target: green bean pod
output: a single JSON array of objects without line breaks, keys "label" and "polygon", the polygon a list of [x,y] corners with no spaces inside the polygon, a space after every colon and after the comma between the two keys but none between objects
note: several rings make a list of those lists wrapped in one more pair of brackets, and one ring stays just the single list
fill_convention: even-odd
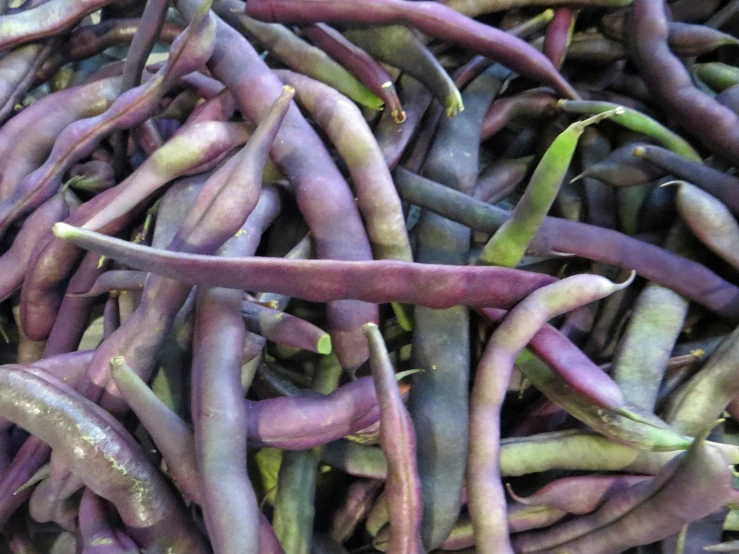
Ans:
[{"label": "green bean pod", "polygon": [[623,108],[618,108],[598,114],[584,121],[574,123],[558,136],[546,152],[539,163],[523,196],[514,209],[510,217],[495,233],[484,247],[480,255],[478,263],[489,265],[501,265],[507,267],[516,267],[525,253],[527,247],[538,231],[552,205],[571,162],[579,139],[586,126],[620,114]]}]

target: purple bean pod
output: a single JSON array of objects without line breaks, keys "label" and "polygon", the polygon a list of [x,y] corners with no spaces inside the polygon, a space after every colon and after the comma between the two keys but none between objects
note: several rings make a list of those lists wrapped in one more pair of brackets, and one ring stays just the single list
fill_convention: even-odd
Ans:
[{"label": "purple bean pod", "polygon": [[93,285],[87,291],[74,293],[67,292],[67,295],[81,297],[93,297],[114,292],[126,290],[143,290],[148,274],[149,273],[133,270],[110,270],[103,273],[98,277]]},{"label": "purple bean pod", "polygon": [[251,302],[242,302],[241,311],[247,330],[274,342],[326,355],[331,353],[331,338],[326,332],[307,321],[287,313]]},{"label": "purple bean pod", "polygon": [[420,528],[422,512],[421,485],[416,461],[415,438],[413,423],[404,403],[396,382],[395,373],[379,329],[375,324],[367,324],[364,329],[370,348],[370,364],[380,407],[380,441],[388,462],[388,474],[385,488],[392,531],[388,549],[399,554],[418,554],[424,551],[421,539]]},{"label": "purple bean pod", "polygon": [[194,456],[195,449],[192,430],[188,425],[165,405],[127,364],[121,355],[110,360],[112,377],[121,395],[149,434],[166,462],[175,482],[191,501],[202,504],[202,490],[201,475]]},{"label": "purple bean pod", "polygon": [[372,92],[383,100],[390,115],[395,123],[403,123],[406,118],[405,112],[395,89],[392,78],[389,73],[366,52],[352,43],[336,30],[322,23],[318,23],[301,28],[300,32],[330,56],[349,70]]},{"label": "purple bean pod", "polygon": [[[294,107],[288,112],[283,130],[279,133],[272,152],[273,160],[293,185],[299,207],[312,231],[319,257],[353,260],[371,260],[371,249],[351,193],[320,139]],[[223,81],[233,94],[243,114],[253,121],[260,121],[282,89],[282,84],[259,57],[251,45],[237,32],[216,17],[218,27],[214,54],[210,62],[215,76]],[[361,327],[365,322],[377,320],[378,314],[376,306],[349,301],[331,303],[327,309],[334,350],[345,368],[355,369],[368,357]],[[191,18],[197,9],[196,0],[178,0],[177,6],[187,18]]]},{"label": "purple bean pod", "polygon": [[0,200],[4,200],[11,196],[26,175],[37,169],[48,156],[59,134],[69,125],[79,119],[95,116],[106,111],[119,95],[119,78],[108,78],[51,94],[39,100],[13,117],[0,128],[0,156],[3,160],[4,167],[0,181]]},{"label": "purple bean pod", "polygon": [[311,23],[319,21],[327,23],[340,22],[357,22],[367,24],[386,24],[397,23],[409,25],[430,36],[465,47],[510,67],[515,72],[550,85],[566,98],[579,98],[571,86],[557,71],[546,57],[527,43],[507,33],[475,21],[444,5],[432,2],[409,2],[401,0],[371,0],[360,5],[342,3],[338,0],[250,0],[246,10],[248,15],[262,20],[298,23]]},{"label": "purple bean pod", "polygon": [[546,31],[543,47],[543,52],[551,61],[555,68],[560,69],[563,65],[572,36],[577,16],[577,11],[567,7],[556,9],[555,14]]},{"label": "purple bean pod", "polygon": [[329,395],[306,394],[292,397],[279,397],[258,401],[245,400],[247,415],[247,433],[250,440],[255,444],[288,450],[308,449],[336,440],[365,428],[379,420],[379,408],[372,380],[368,377],[359,379],[337,389]]},{"label": "purple bean pod", "polygon": [[[54,385],[29,373],[3,366],[0,370],[0,378],[4,383],[0,397],[0,413],[53,447],[56,454],[97,494],[113,502],[135,540],[152,553],[207,552],[205,545],[191,523],[183,506],[161,476],[141,452],[133,446],[133,440],[121,426],[95,405],[62,385]],[[38,410],[55,414],[52,418],[38,416]]]},{"label": "purple bean pod", "polygon": [[111,0],[52,0],[19,12],[0,17],[0,50],[6,50],[17,45],[33,41],[45,37],[58,34],[74,26],[79,20],[111,3]]},{"label": "purple bean pod", "polygon": [[670,52],[668,45],[669,28],[663,0],[636,0],[627,23],[628,42],[633,60],[651,92],[666,110],[681,114],[678,122],[686,131],[696,136],[707,148],[733,162],[739,161],[739,116],[694,87],[690,74],[679,59]]},{"label": "purple bean pod", "polygon": [[0,258],[0,265],[3,275],[2,286],[0,290],[0,300],[5,300],[20,288],[34,248],[40,239],[44,237],[55,223],[63,220],[69,215],[71,206],[71,198],[65,193],[61,193],[54,196],[39,207],[26,221],[10,247]]},{"label": "purple bean pod", "polygon": [[[696,440],[688,451],[651,481],[635,485],[613,498],[597,512],[554,527],[543,534],[554,539],[548,548],[537,547],[535,551],[550,554],[566,551],[573,554],[596,552],[604,554],[617,554],[633,546],[655,542],[681,530],[685,524],[698,520],[714,512],[729,502],[733,491],[731,469],[724,455],[717,449],[705,442],[705,435]],[[613,511],[612,507],[627,498],[631,500],[628,510],[622,510],[618,517],[603,518],[603,515]],[[637,495],[633,491],[649,491],[636,504],[632,501]],[[516,545],[521,553],[532,552],[530,548],[519,548],[527,543],[516,540]],[[562,529],[570,530],[568,539],[561,536]],[[590,528],[579,525],[581,520],[591,524]],[[659,489],[654,485],[656,481],[661,483]],[[580,533],[574,534],[571,529],[578,529]]]},{"label": "purple bean pod", "polygon": [[313,118],[326,132],[349,168],[358,202],[376,258],[409,261],[413,259],[402,207],[390,173],[375,139],[358,108],[350,101],[330,87],[308,77],[278,69],[276,75],[287,84],[295,88],[297,101],[306,108]]},{"label": "purple bean pod", "polygon": [[113,527],[104,501],[89,489],[85,489],[79,508],[79,524],[82,541],[82,554],[139,554],[139,550],[136,544],[120,530]]},{"label": "purple bean pod", "polygon": [[489,267],[449,266],[391,261],[351,262],[327,260],[288,260],[268,258],[248,259],[224,259],[210,256],[176,253],[133,244],[59,222],[55,227],[56,236],[130,266],[160,274],[170,278],[193,284],[282,293],[316,302],[324,302],[347,298],[355,298],[368,302],[406,302],[441,309],[457,305],[477,307],[492,306],[510,307],[534,290],[554,281],[550,276],[505,268]]},{"label": "purple bean pod", "polygon": [[550,90],[534,90],[524,92],[517,95],[499,99],[492,103],[484,119],[481,134],[481,140],[487,140],[501,130],[513,120],[520,117],[535,118],[549,117],[557,113],[557,99]]},{"label": "purple bean pod", "polygon": [[509,379],[516,357],[547,320],[585,304],[604,297],[627,286],[632,279],[618,286],[599,276],[587,275],[575,275],[533,293],[513,309],[491,337],[479,364],[472,392],[470,422],[470,446],[468,472],[468,488],[470,512],[475,529],[477,544],[481,554],[497,552],[513,552],[508,535],[505,517],[505,495],[500,482],[499,458],[500,454],[500,407],[505,396]]},{"label": "purple bean pod", "polygon": [[[184,75],[202,66],[212,54],[215,31],[215,22],[206,11],[201,11],[199,15],[173,44],[168,63],[148,82],[119,96],[106,112],[98,116],[78,121],[68,126],[61,132],[49,157],[41,167],[24,177],[11,196],[0,203],[0,231],[5,231],[10,223],[34,208],[54,194],[60,183],[61,176],[78,161],[91,153],[103,138],[114,130],[131,127],[147,119],[153,114],[161,97]],[[209,0],[205,0],[202,10],[209,9]]]},{"label": "purple bean pod", "polygon": [[529,506],[546,506],[559,509],[567,513],[582,515],[587,514],[597,509],[612,496],[635,484],[650,479],[646,476],[618,475],[587,475],[575,477],[567,477],[555,480],[527,497],[521,497],[515,494],[511,486],[507,485],[508,492],[516,501]]}]

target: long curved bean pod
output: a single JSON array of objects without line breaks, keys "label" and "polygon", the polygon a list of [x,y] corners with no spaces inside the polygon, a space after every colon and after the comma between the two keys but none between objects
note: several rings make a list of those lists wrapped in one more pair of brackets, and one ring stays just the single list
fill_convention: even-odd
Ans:
[{"label": "long curved bean pod", "polygon": [[[44,335],[49,334],[43,355],[48,356],[74,351],[79,345],[85,330],[94,301],[94,298],[65,296],[56,313],[56,319]],[[106,268],[106,264],[96,255],[88,253],[83,259],[69,283],[67,290],[73,292],[89,288]]]},{"label": "long curved bean pod", "polygon": [[58,41],[52,40],[46,42],[40,42],[22,46],[12,51],[2,58],[0,62],[0,113],[0,121],[5,121],[11,114],[16,105],[22,97],[31,87],[36,72],[58,45]]},{"label": "long curved bean pod", "polygon": [[[252,420],[242,398],[242,366],[247,336],[241,318],[241,291],[231,289],[211,288],[200,291],[196,302],[195,341],[192,369],[193,395],[191,404],[195,427],[195,449],[203,480],[203,501],[206,523],[217,551],[227,553],[255,553],[272,551],[256,526],[260,514],[255,494],[245,470],[248,425]],[[218,252],[221,256],[251,256],[256,252],[262,233],[276,215],[274,207],[267,201],[261,210],[258,206],[236,235],[227,241]],[[289,106],[292,90],[287,89],[257,131],[263,136],[265,130],[271,130],[270,145]],[[263,162],[267,153],[265,148]]]},{"label": "long curved bean pod", "polygon": [[59,193],[48,200],[37,209],[26,221],[11,246],[0,258],[0,268],[2,268],[2,277],[0,289],[0,300],[4,300],[16,291],[22,284],[31,255],[37,243],[51,228],[57,222],[63,220],[70,214],[70,199],[66,193]]},{"label": "long curved bean pod", "polygon": [[501,130],[512,120],[518,117],[537,118],[545,117],[556,114],[557,108],[557,100],[549,90],[535,90],[504,98],[499,99],[492,103],[484,119],[481,134],[481,140],[487,140]]},{"label": "long curved bean pod", "polygon": [[546,506],[560,509],[568,513],[581,515],[590,513],[599,507],[610,497],[637,483],[644,481],[650,477],[645,476],[625,475],[586,475],[556,479],[527,497],[521,497],[515,494],[509,485],[508,491],[516,501],[529,506]]},{"label": "long curved bean pod", "polygon": [[613,187],[625,187],[643,185],[664,176],[664,172],[653,165],[646,162],[634,154],[635,150],[642,147],[644,143],[629,143],[615,150],[602,160],[589,166],[572,181],[582,178],[594,178]]},{"label": "long curved bean pod", "polygon": [[[62,66],[72,61],[80,61],[94,56],[113,46],[130,43],[140,27],[141,19],[120,19],[106,20],[97,24],[77,26],[70,34],[68,40],[63,51],[55,51],[39,70],[36,74],[37,81],[43,82],[52,78]],[[167,22],[163,27],[158,40],[162,42],[171,43],[183,29],[181,25]]]},{"label": "long curved bean pod", "polygon": [[633,154],[648,161],[676,178],[683,179],[699,187],[720,200],[735,214],[739,215],[739,201],[735,193],[739,188],[739,179],[729,174],[717,170],[704,164],[699,164],[655,145],[641,145],[633,149]]},{"label": "long curved bean pod", "polygon": [[119,95],[119,78],[108,78],[51,94],[39,100],[13,117],[0,128],[0,155],[4,163],[3,171],[0,177],[0,199],[4,200],[13,194],[15,190],[24,177],[39,167],[48,156],[59,134],[69,125],[79,119],[95,116],[106,111]]},{"label": "long curved bean pod", "polygon": [[678,212],[682,219],[695,234],[703,244],[735,268],[739,268],[739,250],[737,250],[737,242],[739,238],[739,226],[734,216],[725,204],[708,193],[689,183],[681,181],[677,183],[678,190],[675,199]]},{"label": "long curved bean pod", "polygon": [[[535,289],[554,281],[550,276],[496,267],[463,267],[428,264],[414,264],[393,261],[347,262],[328,260],[238,259],[222,259],[211,256],[177,253],[137,245],[60,223],[55,226],[55,233],[58,237],[145,271],[153,271],[171,278],[194,284],[283,293],[317,302],[326,302],[343,298],[355,298],[368,302],[405,302],[441,309],[457,305],[480,306],[512,305]],[[492,282],[504,284],[506,275],[510,278],[504,289],[490,286]],[[320,281],[307,282],[309,275],[320,275]],[[201,273],[208,267],[208,274]]]},{"label": "long curved bean pod", "polygon": [[397,94],[393,80],[389,73],[365,51],[355,45],[340,33],[334,29],[322,23],[318,23],[301,29],[300,33],[345,67],[361,81],[366,87],[383,101],[393,120],[397,123],[401,123],[405,121],[406,116]]},{"label": "long curved bean pod", "polygon": [[567,112],[585,115],[596,115],[620,108],[622,112],[611,116],[610,120],[626,128],[649,136],[659,141],[668,149],[686,158],[696,161],[701,163],[701,157],[687,141],[652,118],[635,110],[608,102],[590,101],[565,101],[559,102],[559,107]]},{"label": "long curved bean pod", "polygon": [[98,10],[111,2],[111,0],[83,0],[79,1],[61,0],[52,0],[36,7],[16,13],[0,17],[0,50],[6,50],[14,46],[59,33],[72,27],[87,15]]},{"label": "long curved bean pod", "polygon": [[406,2],[402,0],[372,0],[361,5],[352,5],[333,0],[250,0],[246,9],[248,15],[259,19],[294,23],[333,22],[356,22],[378,24],[407,24],[426,34],[470,49],[505,65],[518,73],[551,86],[566,98],[579,98],[571,86],[557,71],[547,58],[527,43],[502,31],[477,22],[441,4],[429,2]]},{"label": "long curved bean pod", "polygon": [[480,255],[478,263],[514,267],[519,263],[531,241],[539,230],[558,193],[575,151],[578,141],[586,126],[620,114],[623,108],[618,107],[612,110],[603,112],[588,119],[574,123],[558,136],[547,150],[537,166],[523,195],[512,212],[510,217],[495,233],[484,247]]},{"label": "long curved bean pod", "polygon": [[[141,23],[132,40],[124,64],[121,79],[121,94],[141,84],[145,64],[163,28],[170,0],[147,0],[141,19]],[[113,167],[116,175],[121,175],[124,167],[126,150],[128,145],[128,133],[124,130],[119,130],[112,135],[111,140],[113,151]]]},{"label": "long curved bean pod", "polygon": [[195,448],[191,428],[164,404],[128,365],[123,357],[119,356],[110,360],[112,377],[123,398],[144,426],[164,458],[175,481],[191,500],[202,504],[200,476],[193,453]]},{"label": "long curved bean pod", "polygon": [[[101,409],[71,390],[65,390],[29,373],[3,366],[0,370],[0,378],[4,385],[0,394],[0,413],[51,445],[64,462],[97,494],[113,502],[125,523],[136,538],[148,551],[162,553],[207,552],[202,540],[189,522],[184,507],[141,451],[136,449],[126,431],[110,417],[103,417]],[[53,418],[39,417],[37,410],[54,414]]]},{"label": "long curved bean pod", "polygon": [[[688,309],[688,301],[674,291],[650,282],[641,293],[637,300],[615,356],[613,372],[614,378],[631,402],[649,412],[654,411],[659,391],[668,363],[670,355],[684,324]],[[694,240],[682,223],[676,221],[668,233],[664,246],[668,249],[690,258],[695,257]]]},{"label": "long curved bean pod", "polygon": [[[412,339],[412,365],[427,370],[413,376],[409,407],[417,435],[418,469],[421,481],[424,513],[421,532],[425,548],[437,548],[453,528],[460,510],[459,500],[463,486],[467,445],[467,421],[470,361],[469,311],[465,306],[457,306],[442,311],[416,306],[416,324]],[[478,171],[479,131],[485,113],[509,74],[507,69],[495,64],[469,84],[463,93],[466,110],[453,119],[442,119],[432,143],[424,171],[448,187],[469,195],[473,194]],[[466,262],[470,241],[470,230],[435,214],[427,212],[422,214],[418,224],[416,257],[419,262],[462,265]]]},{"label": "long curved bean pod", "polygon": [[472,393],[470,413],[470,448],[468,470],[468,484],[469,506],[478,547],[481,552],[513,552],[508,537],[505,515],[505,495],[500,482],[499,458],[500,452],[499,438],[500,432],[499,413],[516,357],[544,323],[552,317],[608,295],[629,285],[632,279],[623,284],[616,285],[601,277],[589,275],[576,275],[543,288],[533,293],[514,308],[491,337],[478,367]]},{"label": "long curved bean pod", "polygon": [[543,47],[543,52],[552,62],[557,69],[561,68],[566,56],[568,47],[572,37],[577,16],[577,12],[571,8],[566,7],[557,9],[553,18],[546,31]]},{"label": "long curved bean pod", "polygon": [[[551,325],[545,323],[530,340],[528,346],[547,366],[564,380],[577,394],[581,394],[594,404],[608,410],[622,412],[626,401],[618,385],[563,334]],[[493,322],[502,322],[508,313],[504,310],[484,308],[479,311]]]},{"label": "long curved bean pod", "polygon": [[524,352],[517,360],[516,366],[525,378],[550,399],[573,416],[601,434],[617,442],[640,449],[668,451],[687,448],[691,443],[690,439],[674,432],[663,422],[654,416],[649,417],[650,412],[635,412],[636,408],[625,403],[616,410],[600,408],[590,402],[583,395],[573,394],[566,381],[547,368],[545,364]]},{"label": "long curved bean pod", "polygon": [[[661,473],[654,479],[664,483],[653,493],[616,519],[600,518],[613,505],[617,504],[622,497],[628,497],[631,490],[642,486],[636,485],[613,499],[592,516],[582,516],[589,521],[597,521],[598,525],[587,533],[558,543],[547,549],[536,548],[536,551],[551,554],[565,550],[574,554],[597,552],[605,554],[617,554],[632,546],[650,543],[678,532],[686,524],[709,515],[729,502],[732,495],[732,475],[728,462],[721,452],[705,442],[705,437],[698,438],[685,455],[680,458],[674,469],[668,468],[663,473],[672,473],[666,480]],[[561,527],[579,528],[577,519],[570,524],[561,524]],[[556,537],[559,526],[555,526],[550,533]],[[532,550],[520,549],[524,553]]]},{"label": "long curved bean pod", "polygon": [[669,30],[663,2],[659,0],[637,0],[627,22],[629,47],[633,58],[650,91],[667,109],[680,114],[678,123],[688,132],[694,135],[710,150],[734,162],[739,161],[739,117],[731,110],[723,106],[694,87],[690,75],[680,60],[671,53],[667,44]]},{"label": "long curved bean pod", "polygon": [[241,306],[241,311],[247,330],[263,336],[271,341],[326,355],[331,353],[331,343],[330,336],[324,331],[309,322],[284,312],[249,302],[244,302]]},{"label": "long curved bean pod", "polygon": [[[193,206],[167,248],[171,251],[213,253],[246,224],[257,227],[251,231],[258,237],[274,217],[280,203],[278,194],[271,188],[259,195],[263,170],[270,148],[291,103],[293,92],[288,86],[283,92],[245,147],[216,171],[201,188]],[[148,377],[155,359],[154,355],[161,344],[169,326],[189,295],[190,287],[181,283],[156,277],[149,277],[144,291],[145,303],[136,313],[135,318],[127,322],[99,348],[88,371],[91,383],[87,393],[94,397],[102,392],[100,388],[107,387],[110,401],[115,402],[115,387],[109,387],[109,369],[106,362],[114,355],[124,355],[132,366],[140,375]],[[140,325],[152,325],[150,333],[141,333]],[[242,199],[236,205],[230,200],[234,194]],[[255,214],[254,222],[249,221],[250,214]],[[162,324],[162,318],[169,323]]]},{"label": "long curved bean pod", "polygon": [[[611,230],[573,221],[547,217],[542,224],[540,232],[534,239],[538,243],[546,242],[550,245],[539,252],[567,252],[598,261],[636,270],[641,276],[674,290],[680,294],[730,319],[739,319],[739,290],[702,265],[650,244]],[[456,192],[398,167],[394,172],[395,183],[404,199],[466,224],[472,228],[488,233],[494,232],[508,217],[509,212],[489,205]]]},{"label": "long curved bean pod", "polygon": [[[70,223],[83,224],[104,220],[100,227],[106,232],[117,233],[146,205],[142,202],[151,194],[171,180],[183,174],[215,162],[219,157],[245,142],[250,134],[242,124],[209,122],[196,125],[171,140],[119,185],[93,198],[66,220]],[[71,271],[78,256],[78,249],[69,249],[69,244],[49,237],[35,250],[21,296],[23,325],[27,332],[43,338],[44,329],[48,330],[48,322],[55,319],[54,314],[61,300],[60,285]],[[37,335],[31,323],[38,320],[42,326]]]},{"label": "long curved bean pod", "polygon": [[402,207],[389,171],[373,135],[358,109],[344,97],[329,87],[307,77],[287,71],[275,71],[279,78],[295,88],[297,101],[306,108],[313,118],[326,132],[349,168],[358,202],[376,258],[409,261],[413,259]]},{"label": "long curved bean pod", "polygon": [[419,81],[427,88],[444,108],[447,117],[453,117],[465,108],[459,91],[452,79],[440,63],[423,43],[414,31],[402,25],[385,25],[360,29],[349,29],[343,32],[349,40],[370,54],[373,58],[398,68]]},{"label": "long curved bean pod", "polygon": [[422,510],[421,495],[421,487],[416,460],[416,443],[412,420],[403,403],[397,384],[392,364],[379,329],[375,324],[367,324],[364,329],[370,346],[370,364],[380,407],[380,441],[388,462],[388,474],[385,490],[389,511],[391,534],[388,549],[399,554],[417,554],[423,551],[420,532]]},{"label": "long curved bean pod", "polygon": [[309,44],[284,25],[264,23],[244,15],[245,3],[238,0],[218,0],[213,8],[215,12],[234,28],[254,38],[296,72],[306,75],[326,84],[360,104],[376,110],[382,109],[383,101],[363,84],[351,73],[322,50]]},{"label": "long curved bean pod", "polygon": [[202,66],[212,53],[216,22],[208,15],[209,0],[206,0],[199,15],[172,45],[172,53],[166,65],[148,82],[123,94],[101,115],[76,122],[65,128],[55,142],[55,146],[44,165],[25,177],[9,197],[0,203],[0,230],[5,230],[9,224],[53,195],[60,184],[61,175],[77,161],[91,152],[106,135],[115,130],[130,127],[148,118],[156,109],[159,99],[184,75]]},{"label": "long curved bean pod", "polygon": [[[369,260],[373,256],[359,213],[350,190],[329,155],[321,140],[295,107],[288,112],[283,129],[278,135],[271,153],[275,162],[294,187],[298,205],[313,235],[318,257],[348,260]],[[218,27],[215,48],[211,63],[215,77],[219,78],[232,92],[243,114],[253,121],[261,121],[274,100],[279,95],[283,85],[241,35],[216,17]],[[366,343],[361,331],[362,324],[378,319],[377,306],[350,301],[332,302],[328,307],[329,329],[332,335],[333,348],[345,368],[354,369],[367,359]],[[177,0],[178,9],[189,19],[193,17],[198,5],[196,0]]]}]

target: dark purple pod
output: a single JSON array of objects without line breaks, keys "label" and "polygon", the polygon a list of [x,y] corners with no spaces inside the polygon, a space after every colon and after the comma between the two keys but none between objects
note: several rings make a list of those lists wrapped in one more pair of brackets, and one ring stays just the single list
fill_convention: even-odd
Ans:
[{"label": "dark purple pod", "polygon": [[332,515],[330,536],[340,543],[346,542],[354,533],[357,527],[368,515],[383,485],[383,481],[372,479],[355,480],[348,488],[345,500]]},{"label": "dark purple pod", "polygon": [[727,173],[719,171],[707,165],[686,158],[658,146],[645,144],[635,147],[633,151],[634,156],[641,158],[654,165],[665,173],[687,181],[701,188],[724,203],[735,215],[739,215],[739,200],[735,194],[739,187],[739,179]]},{"label": "dark purple pod", "polygon": [[266,258],[240,259],[223,259],[211,256],[175,253],[132,244],[59,222],[55,227],[57,237],[68,240],[81,247],[88,248],[128,265],[194,284],[279,292],[317,302],[331,301],[335,299],[356,298],[370,302],[407,302],[439,309],[457,305],[482,306],[501,305],[510,306],[532,291],[553,281],[549,276],[498,267],[447,266],[393,261],[347,262],[328,260],[290,260]]},{"label": "dark purple pod", "polygon": [[486,140],[501,130],[514,119],[522,117],[536,119],[548,117],[558,113],[557,99],[551,91],[543,90],[533,90],[524,92],[514,96],[499,99],[492,103],[484,119],[481,134],[481,140]]},{"label": "dark purple pod", "polygon": [[366,52],[352,43],[336,30],[322,23],[318,23],[302,28],[300,32],[330,56],[344,66],[353,74],[372,92],[385,102],[386,108],[395,123],[404,123],[406,115],[397,94],[392,78],[388,72]]},{"label": "dark purple pod", "polygon": [[241,311],[247,330],[263,336],[271,341],[323,354],[331,354],[331,340],[329,334],[309,322],[295,316],[252,302],[242,302]]},{"label": "dark purple pod", "polygon": [[577,12],[570,8],[565,7],[556,9],[555,14],[546,31],[543,47],[543,52],[552,62],[555,67],[560,69],[565,59],[576,21]]},{"label": "dark purple pod", "polygon": [[495,204],[509,195],[525,179],[532,167],[535,159],[532,155],[526,158],[498,160],[483,170],[478,176],[473,197],[486,203]]},{"label": "dark purple pod", "polygon": [[371,378],[364,377],[341,387],[329,395],[306,394],[290,397],[280,397],[258,401],[246,401],[247,417],[247,433],[250,439],[257,444],[278,448],[294,450],[311,448],[336,440],[365,428],[379,420],[379,407]]},{"label": "dark purple pod", "polygon": [[664,176],[664,171],[633,154],[637,148],[649,146],[643,143],[629,143],[615,150],[602,160],[587,167],[576,179],[588,178],[598,180],[613,187],[628,187],[642,185]]},{"label": "dark purple pod", "polygon": [[72,199],[65,192],[54,196],[34,211],[24,224],[10,247],[0,258],[0,266],[2,270],[2,277],[0,289],[0,300],[4,300],[14,293],[22,284],[32,253],[38,242],[51,228],[57,222],[66,219],[70,212],[70,202],[73,207]]},{"label": "dark purple pod", "polygon": [[129,128],[152,116],[161,97],[184,75],[200,67],[211,56],[215,31],[215,21],[204,12],[180,36],[174,43],[169,61],[156,75],[145,84],[124,93],[101,115],[76,122],[66,127],[56,140],[55,146],[44,165],[25,177],[11,195],[0,203],[0,230],[6,230],[9,224],[53,195],[61,183],[61,177],[73,164],[91,153],[106,135],[118,129]]},{"label": "dark purple pod", "polygon": [[0,181],[0,199],[4,200],[13,194],[24,177],[39,167],[46,159],[60,133],[70,124],[79,119],[95,116],[107,110],[119,94],[120,86],[118,78],[108,78],[51,94],[39,100],[23,110],[4,124],[0,130],[0,157],[5,161]]},{"label": "dark purple pod", "polygon": [[72,27],[81,19],[87,15],[100,9],[111,2],[111,0],[85,0],[81,1],[59,0],[52,0],[22,11],[4,16],[0,23],[0,49],[5,50],[17,45],[62,32]]},{"label": "dark purple pod", "polygon": [[587,475],[579,477],[569,477],[555,480],[533,494],[526,497],[517,496],[511,487],[507,486],[508,491],[515,500],[528,506],[547,506],[559,509],[572,514],[587,514],[598,508],[610,497],[639,482],[650,478],[646,476],[629,476]]},{"label": "dark purple pod", "polygon": [[310,3],[310,10],[306,9],[307,4],[299,2],[284,2],[280,0],[252,0],[247,6],[247,15],[264,20],[299,23],[312,23],[317,21],[346,23],[353,22],[375,24],[407,24],[430,36],[468,48],[503,64],[523,75],[550,85],[566,98],[578,98],[577,94],[546,57],[527,43],[507,33],[475,21],[444,5],[431,2],[405,2],[401,0],[372,0],[361,5],[347,4],[334,0],[325,0]]}]

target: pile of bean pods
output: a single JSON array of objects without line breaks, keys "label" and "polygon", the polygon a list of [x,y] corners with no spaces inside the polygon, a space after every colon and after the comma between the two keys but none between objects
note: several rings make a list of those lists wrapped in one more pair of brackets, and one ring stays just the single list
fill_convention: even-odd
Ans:
[{"label": "pile of bean pods", "polygon": [[4,0],[0,13],[0,554],[411,554],[432,553],[525,554],[678,554],[739,551],[739,484],[734,489],[734,464],[739,464],[739,116],[739,0]]}]

